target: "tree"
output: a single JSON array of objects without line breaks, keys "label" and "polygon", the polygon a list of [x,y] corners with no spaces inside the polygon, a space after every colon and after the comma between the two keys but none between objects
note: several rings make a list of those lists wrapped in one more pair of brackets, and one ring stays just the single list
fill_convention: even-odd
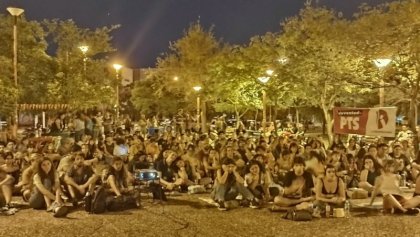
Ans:
[{"label": "tree", "polygon": [[[404,101],[408,101],[410,105],[409,118],[410,126],[413,132],[417,133],[416,128],[417,122],[417,112],[419,99],[420,79],[420,5],[418,1],[403,1],[399,2],[394,2],[373,8],[367,6],[363,6],[356,22],[354,32],[360,39],[357,43],[357,48],[360,49],[359,53],[365,56],[366,65],[371,65],[361,69],[368,73],[376,72],[376,76],[372,76],[368,82],[379,86],[380,77],[383,79],[385,88],[388,92],[386,94],[387,102],[393,104]],[[389,58],[393,60],[390,65],[381,71],[373,67],[372,59],[378,58]],[[418,148],[417,136],[414,136],[415,140],[416,152]]]},{"label": "tree", "polygon": [[[163,98],[169,92],[179,98],[183,98],[188,101],[193,105],[193,102],[196,97],[193,87],[199,84],[203,89],[199,92],[202,99],[201,109],[202,107],[202,128],[206,132],[206,102],[211,100],[212,80],[210,76],[209,69],[222,47],[221,43],[216,40],[211,29],[207,32],[198,22],[191,25],[182,38],[170,44],[169,52],[162,57],[158,58],[156,70],[149,75],[154,81],[154,92],[157,98]],[[132,101],[138,109],[142,103],[137,100]],[[176,75],[179,79],[179,81],[172,80]],[[135,91],[139,92],[141,91],[135,88]],[[136,97],[138,93],[133,96]]]},{"label": "tree", "polygon": [[308,5],[300,12],[299,16],[288,19],[283,25],[283,32],[279,39],[285,50],[288,61],[287,67],[285,67],[284,74],[294,86],[290,87],[290,92],[303,101],[308,105],[312,105],[322,109],[327,125],[327,131],[330,142],[332,139],[332,127],[333,123],[331,111],[338,102],[344,102],[362,91],[356,89],[350,82],[360,79],[355,66],[358,62],[351,46],[351,38],[348,29],[350,23],[340,17],[332,11],[324,8],[313,8]]},{"label": "tree", "polygon": [[163,113],[168,116],[176,113],[179,108],[183,108],[187,104],[184,98],[185,96],[184,94],[180,93],[176,90],[164,88],[160,82],[159,84],[152,75],[154,73],[148,73],[149,77],[144,80],[141,80],[136,83],[132,91],[132,95],[131,100],[136,109],[146,114],[155,114]]},{"label": "tree", "polygon": [[[80,28],[71,20],[64,21],[56,20],[52,20],[43,22],[48,31],[47,37],[51,36],[53,44],[57,46],[56,55],[56,68],[55,75],[49,82],[47,86],[50,100],[48,101],[58,103],[66,103],[78,108],[91,108],[103,104],[112,104],[115,99],[115,89],[118,82],[116,80],[115,71],[108,66],[106,55],[116,50],[111,45],[111,32],[119,27],[119,25],[94,29]],[[86,71],[84,71],[84,56],[78,47],[84,44],[88,45],[89,49],[86,54]]]},{"label": "tree", "polygon": [[0,70],[1,77],[0,85],[2,93],[2,100],[1,113],[10,115],[14,111],[16,99],[18,103],[31,103],[42,97],[46,91],[42,84],[52,75],[52,60],[45,52],[47,48],[46,40],[44,40],[45,32],[39,23],[35,21],[28,21],[23,17],[19,19],[18,24],[18,86],[16,89],[13,77],[13,70],[12,66],[13,52],[12,47],[13,39],[12,32],[13,17],[0,15],[0,40],[3,44],[0,44],[0,55],[4,55],[0,59],[1,63]]}]

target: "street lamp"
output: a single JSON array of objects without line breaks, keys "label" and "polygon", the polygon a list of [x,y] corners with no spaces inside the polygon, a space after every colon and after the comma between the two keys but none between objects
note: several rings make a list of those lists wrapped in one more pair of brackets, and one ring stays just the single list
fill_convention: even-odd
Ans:
[{"label": "street lamp", "polygon": [[113,66],[116,72],[117,85],[116,88],[116,118],[119,119],[119,86],[120,82],[119,77],[119,72],[123,66],[119,64],[113,64]]},{"label": "street lamp", "polygon": [[[23,9],[12,7],[8,7],[7,10],[13,17],[14,18],[13,25],[13,64],[14,80],[16,89],[18,89],[18,82],[17,61],[17,19],[24,11]],[[18,102],[18,97],[16,97],[15,106],[14,117],[12,121],[13,127],[13,135],[16,139],[17,134],[18,118],[18,110],[17,106]]]},{"label": "street lamp", "polygon": [[197,93],[197,120],[196,120],[199,127],[201,128],[200,117],[200,97],[198,93],[202,88],[201,86],[194,86],[193,88]]},{"label": "street lamp", "polygon": [[83,46],[79,46],[79,48],[81,51],[83,55],[84,68],[84,72],[86,75],[86,65],[87,59],[86,54],[89,49],[89,46],[85,45],[81,45]]},{"label": "street lamp", "polygon": [[[266,103],[267,105],[266,96],[266,91],[264,87],[262,90],[262,95],[263,111],[263,115],[262,124],[263,132],[265,131],[266,121],[267,121],[266,116]],[[259,77],[258,78],[258,79],[261,83],[265,85],[270,79],[271,78],[269,77],[273,75],[274,71],[270,69],[268,69],[267,71],[266,69],[266,74],[269,75],[269,76]]]},{"label": "street lamp", "polygon": [[[374,63],[377,68],[379,68],[380,71],[390,64],[392,60],[391,59],[383,58],[381,59],[377,59],[373,60]],[[379,106],[382,107],[384,106],[384,86],[385,84],[383,79],[382,76],[380,80],[379,97]]]}]

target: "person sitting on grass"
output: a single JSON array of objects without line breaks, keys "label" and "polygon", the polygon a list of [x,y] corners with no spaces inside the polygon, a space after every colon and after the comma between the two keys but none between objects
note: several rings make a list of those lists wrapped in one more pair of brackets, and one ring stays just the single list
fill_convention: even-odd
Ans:
[{"label": "person sitting on grass", "polygon": [[270,175],[271,174],[266,172],[264,167],[263,166],[260,162],[255,160],[251,160],[247,166],[246,171],[244,185],[250,190],[254,196],[260,200],[269,200],[271,199],[269,191],[269,186],[272,182]]},{"label": "person sitting on grass", "polygon": [[299,156],[294,158],[293,166],[293,170],[288,172],[285,177],[284,182],[284,191],[274,198],[274,203],[281,207],[292,207],[304,202],[309,202],[313,200],[312,190],[314,186],[312,177],[311,173],[305,170],[305,162],[303,157]]},{"label": "person sitting on grass", "polygon": [[95,187],[95,184],[98,178],[98,176],[94,174],[92,167],[87,165],[84,163],[85,159],[84,154],[80,152],[75,154],[74,159],[73,165],[68,169],[65,175],[64,180],[67,185],[68,190],[70,195],[72,199],[73,206],[77,207],[78,203],[83,197],[92,193]]},{"label": "person sitting on grass", "polygon": [[321,213],[325,213],[325,209],[326,205],[330,205],[334,208],[343,207],[344,203],[346,199],[345,195],[345,186],[343,180],[336,175],[336,171],[335,167],[331,165],[327,165],[325,171],[324,177],[320,177],[317,182],[315,190],[316,195],[316,199],[315,204],[316,208],[314,214],[316,216],[320,217],[319,214]]},{"label": "person sitting on grass", "polygon": [[19,174],[20,172],[19,167],[16,163],[12,152],[7,152],[4,154],[5,160],[5,164],[1,165],[0,166],[0,185],[2,193],[6,203],[5,204],[2,208],[3,211],[8,211],[11,207],[11,202],[13,193],[13,189],[14,185],[17,181],[19,178]]},{"label": "person sitting on grass", "polygon": [[217,170],[217,176],[216,181],[212,195],[213,198],[218,205],[218,209],[223,211],[228,209],[225,204],[226,201],[235,200],[239,193],[241,194],[245,201],[249,202],[249,206],[252,208],[258,208],[259,204],[257,199],[254,196],[244,185],[244,179],[237,170],[237,166],[234,160],[229,158],[223,160],[221,168]]},{"label": "person sitting on grass", "polygon": [[403,195],[403,191],[399,188],[399,177],[395,174],[397,167],[396,161],[387,159],[383,161],[383,172],[381,176],[377,177],[373,191],[371,200],[370,204],[372,206],[378,192],[382,193],[383,197],[383,205],[384,213],[401,213],[411,215],[416,215],[420,212],[419,209],[413,208],[404,208],[403,204],[410,201],[410,199],[406,199]]},{"label": "person sitting on grass", "polygon": [[419,208],[420,206],[420,175],[418,175],[415,180],[415,189],[412,198],[408,200],[403,203],[403,207],[407,209],[414,208]]},{"label": "person sitting on grass", "polygon": [[33,186],[33,178],[36,172],[37,167],[40,159],[40,154],[36,153],[32,153],[29,158],[30,163],[31,165],[24,170],[22,174],[22,179],[16,186],[16,187],[21,189],[22,196],[24,201],[28,202],[32,192]]},{"label": "person sitting on grass", "polygon": [[175,174],[175,179],[178,180],[182,180],[181,184],[180,185],[180,191],[182,192],[186,192],[188,191],[188,187],[195,184],[199,181],[197,174],[191,166],[187,160],[187,162],[182,159],[179,156],[172,164],[172,168]]},{"label": "person sitting on grass", "polygon": [[66,216],[68,212],[68,208],[63,205],[63,201],[61,197],[62,193],[58,174],[54,168],[52,161],[48,158],[44,157],[38,164],[37,171],[33,178],[34,188],[33,192],[29,200],[29,207],[36,209],[42,209],[46,207],[48,212],[54,212],[53,217],[61,217]]},{"label": "person sitting on grass", "polygon": [[381,174],[381,168],[379,164],[373,156],[369,155],[365,155],[364,160],[364,169],[361,171],[360,176],[360,180],[358,184],[359,188],[361,188],[371,193],[373,190],[376,178],[380,176]]},{"label": "person sitting on grass", "polygon": [[165,189],[169,191],[172,191],[179,187],[183,182],[183,180],[178,178],[178,180],[175,175],[176,173],[173,168],[174,166],[174,162],[177,158],[176,154],[172,151],[170,150],[166,150],[162,152],[162,157],[155,161],[155,169],[159,172],[160,182]]},{"label": "person sitting on grass", "polygon": [[123,208],[138,207],[140,206],[139,198],[139,194],[128,186],[134,182],[134,177],[127,169],[124,165],[124,158],[118,156],[114,156],[111,166],[108,171],[108,176],[106,180],[107,183],[110,188],[109,192],[116,199],[107,204],[108,210],[113,211],[118,211]]},{"label": "person sitting on grass", "polygon": [[129,188],[129,184],[133,182],[134,180],[133,176],[132,175],[126,168],[123,163],[123,158],[122,158],[118,156],[114,156],[112,163],[108,171],[108,176],[106,180],[106,181],[110,188],[110,192],[114,195],[118,197],[122,196],[122,195],[130,192]]}]

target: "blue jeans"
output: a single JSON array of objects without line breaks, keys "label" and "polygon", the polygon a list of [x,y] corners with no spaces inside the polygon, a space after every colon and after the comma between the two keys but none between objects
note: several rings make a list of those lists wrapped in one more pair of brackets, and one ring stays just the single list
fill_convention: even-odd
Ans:
[{"label": "blue jeans", "polygon": [[215,184],[212,196],[216,201],[227,201],[236,199],[236,198],[240,193],[242,195],[244,199],[249,200],[250,200],[254,199],[254,195],[242,184],[236,182],[232,185],[224,184]]},{"label": "blue jeans", "polygon": [[[35,186],[32,194],[29,200],[29,206],[34,209],[42,209],[46,208],[46,204],[45,201],[44,196],[39,190],[36,186]],[[47,179],[45,179],[43,183],[44,187],[50,191],[52,191],[52,184],[51,180]]]}]

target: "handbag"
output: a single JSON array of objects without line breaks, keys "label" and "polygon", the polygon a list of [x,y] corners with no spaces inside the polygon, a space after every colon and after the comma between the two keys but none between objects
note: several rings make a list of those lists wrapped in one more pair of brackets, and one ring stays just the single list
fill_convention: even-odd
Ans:
[{"label": "handbag", "polygon": [[285,219],[295,221],[311,221],[312,219],[312,214],[311,212],[307,210],[303,210],[289,209],[285,215],[282,217]]}]

